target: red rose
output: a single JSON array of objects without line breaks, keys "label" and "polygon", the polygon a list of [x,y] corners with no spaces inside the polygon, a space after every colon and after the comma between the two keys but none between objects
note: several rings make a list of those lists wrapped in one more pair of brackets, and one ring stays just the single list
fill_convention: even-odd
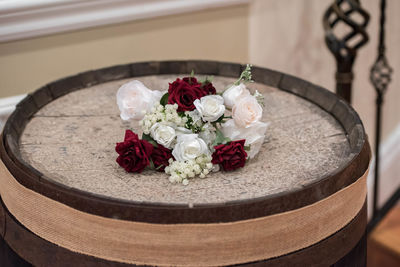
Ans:
[{"label": "red rose", "polygon": [[171,158],[173,158],[171,150],[163,146],[158,144],[158,147],[154,149],[151,155],[151,158],[153,162],[154,166],[158,171],[163,172],[166,166],[170,165],[169,164],[168,160]]},{"label": "red rose", "polygon": [[193,105],[194,100],[199,99],[204,96],[208,94],[208,91],[202,88],[200,83],[198,83],[197,79],[193,77],[186,77],[182,79],[177,78],[174,82],[169,84],[169,89],[168,91],[169,95],[168,100],[168,104],[178,104],[178,112],[185,111],[191,111],[195,109],[194,103]]},{"label": "red rose", "polygon": [[212,95],[216,94],[216,90],[212,83],[211,82],[207,82],[203,84],[202,85],[203,91],[204,89],[207,93],[207,95]]},{"label": "red rose", "polygon": [[226,145],[222,144],[214,147],[216,151],[212,155],[212,164],[220,164],[225,171],[229,171],[244,167],[247,156],[247,154],[244,148],[245,140],[244,140],[233,141]]},{"label": "red rose", "polygon": [[150,163],[150,156],[153,150],[153,146],[149,142],[145,140],[139,140],[138,135],[130,130],[126,130],[124,141],[116,144],[115,150],[119,155],[116,160],[118,164],[122,167],[128,172],[136,172],[141,173]]}]

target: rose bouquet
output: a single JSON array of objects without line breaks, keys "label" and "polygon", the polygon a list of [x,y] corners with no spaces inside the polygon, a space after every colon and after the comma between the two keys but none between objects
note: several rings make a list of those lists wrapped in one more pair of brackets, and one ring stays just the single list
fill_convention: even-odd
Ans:
[{"label": "rose bouquet", "polygon": [[116,144],[116,151],[119,155],[116,162],[128,172],[142,172],[146,167],[169,174],[169,181],[173,183],[180,183],[187,185],[190,179],[196,177],[205,178],[210,172],[219,170],[230,171],[244,167],[247,160],[253,158],[258,153],[263,142],[268,124],[261,121],[264,102],[263,96],[256,90],[252,95],[245,84],[251,81],[251,68],[248,64],[236,82],[231,85],[222,93],[218,93],[212,83],[212,78],[207,77],[201,81],[194,77],[193,71],[189,77],[179,78],[169,84],[169,89],[165,92],[150,90],[139,81],[135,80],[122,85],[117,92],[117,102],[123,120],[137,120],[142,130],[141,140],[138,135],[130,130],[126,130],[124,141]]}]

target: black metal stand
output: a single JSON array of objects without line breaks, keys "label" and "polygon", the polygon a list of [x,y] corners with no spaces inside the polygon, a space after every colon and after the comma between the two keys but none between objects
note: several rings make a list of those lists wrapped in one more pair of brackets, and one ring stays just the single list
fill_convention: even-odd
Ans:
[{"label": "black metal stand", "polygon": [[[328,8],[323,17],[323,23],[325,34],[325,40],[328,47],[334,56],[337,64],[336,81],[336,93],[350,103],[351,103],[351,96],[353,76],[352,68],[357,54],[357,50],[366,44],[369,39],[366,30],[369,20],[369,15],[361,6],[359,0],[334,0],[333,4]],[[336,27],[343,22],[350,31],[340,38],[334,33]],[[357,22],[350,17],[355,13],[359,14],[362,18],[362,22]]]},{"label": "black metal stand", "polygon": [[[328,47],[334,56],[337,64],[336,83],[336,93],[351,104],[351,96],[353,75],[352,68],[357,54],[357,50],[368,42],[368,36],[365,30],[369,20],[369,14],[362,8],[359,0],[333,0],[332,5],[328,8],[323,17],[323,24],[325,32],[325,40]],[[384,101],[384,95],[391,80],[392,69],[389,65],[385,53],[385,40],[386,0],[381,0],[380,5],[380,25],[378,54],[377,58],[370,71],[370,79],[377,93],[376,102],[375,154],[373,208],[373,216],[368,226],[368,233],[372,230],[400,198],[400,188],[393,194],[379,211],[377,204],[379,193],[380,150],[379,149],[381,136],[382,114],[382,108]],[[346,27],[351,30],[342,37],[340,39],[334,32],[340,23],[344,23]],[[361,22],[354,21],[351,17],[354,13],[358,13],[361,17]],[[354,43],[355,38],[360,39]]]},{"label": "black metal stand", "polygon": [[369,233],[394,205],[400,197],[400,189],[399,187],[390,199],[386,202],[381,210],[378,210],[378,206],[377,203],[379,195],[380,147],[381,131],[382,117],[382,107],[384,100],[384,95],[391,80],[392,69],[389,65],[385,54],[386,50],[385,46],[385,42],[386,0],[381,0],[380,7],[380,30],[379,35],[378,56],[370,71],[370,79],[377,93],[376,104],[375,152],[374,188],[373,203],[373,217],[368,227]]}]

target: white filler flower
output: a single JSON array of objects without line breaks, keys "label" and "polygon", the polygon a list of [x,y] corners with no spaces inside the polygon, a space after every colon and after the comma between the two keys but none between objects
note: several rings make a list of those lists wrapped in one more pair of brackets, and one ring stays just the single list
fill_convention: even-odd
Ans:
[{"label": "white filler flower", "polygon": [[154,106],[156,102],[159,102],[161,98],[164,93],[160,91],[154,90],[154,91],[149,89],[139,81],[135,80],[122,85],[119,89],[117,93],[117,103],[121,113],[120,115],[123,120],[128,120],[130,119],[139,120],[143,119],[144,115]]},{"label": "white filler flower", "polygon": [[169,181],[172,183],[181,183],[184,185],[188,185],[190,179],[196,177],[194,176],[198,176],[201,178],[205,178],[212,170],[214,166],[211,162],[212,158],[211,155],[205,155],[203,154],[195,159],[184,161],[173,161],[171,158],[169,161],[169,165],[165,169],[165,173],[170,174]]},{"label": "white filler flower", "polygon": [[222,131],[224,135],[232,140],[237,140],[246,139],[245,144],[246,146],[250,145],[250,151],[247,152],[249,158],[253,158],[259,151],[264,141],[266,131],[269,124],[259,121],[255,123],[250,127],[246,128],[238,127],[232,118],[222,125]]},{"label": "white filler flower", "polygon": [[206,144],[201,138],[199,138],[197,134],[185,134],[181,135],[178,135],[177,139],[177,143],[174,148],[172,152],[172,154],[177,161],[193,160],[201,155],[210,155],[210,153]]},{"label": "white filler flower", "polygon": [[170,126],[159,123],[155,123],[150,129],[150,133],[153,139],[159,144],[167,148],[171,148],[171,145],[174,140],[176,136],[176,133],[174,128]]},{"label": "white filler flower", "polygon": [[249,91],[243,83],[242,83],[238,85],[233,85],[230,87],[223,93],[223,97],[225,102],[225,106],[230,109],[231,109],[238,100],[243,97],[250,95],[250,93]]},{"label": "white filler flower", "polygon": [[254,96],[248,95],[238,100],[235,104],[232,109],[232,117],[238,127],[248,128],[261,119],[263,109]]},{"label": "white filler flower", "polygon": [[197,99],[193,102],[196,108],[203,120],[209,122],[213,122],[215,121],[224,114],[225,110],[224,101],[223,97],[222,97],[218,95],[208,95],[198,99]]}]

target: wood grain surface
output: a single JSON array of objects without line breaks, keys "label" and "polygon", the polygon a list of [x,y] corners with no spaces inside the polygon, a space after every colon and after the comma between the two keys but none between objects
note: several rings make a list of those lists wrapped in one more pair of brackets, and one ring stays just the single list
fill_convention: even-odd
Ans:
[{"label": "wood grain surface", "polygon": [[246,168],[235,172],[214,174],[205,180],[197,179],[188,186],[172,185],[167,182],[166,175],[152,172],[143,173],[142,176],[127,174],[114,162],[116,155],[114,151],[115,142],[121,141],[126,128],[137,128],[134,124],[121,121],[118,116],[119,112],[115,103],[115,92],[121,84],[132,79],[142,79],[148,87],[158,90],[166,89],[169,81],[195,70],[198,75],[215,75],[215,86],[220,90],[239,76],[245,65],[234,63],[211,61],[192,60],[188,61],[156,61],[132,63],[88,71],[48,83],[30,94],[19,103],[4,127],[0,149],[1,158],[10,172],[20,184],[47,197],[81,211],[106,217],[153,223],[197,223],[230,222],[266,216],[296,209],[315,203],[354,183],[367,170],[371,154],[362,123],[357,113],[349,105],[327,90],[296,77],[253,65],[252,72],[255,83],[250,86],[251,90],[258,89],[267,97],[267,105],[264,116],[271,124],[259,156],[250,162]]},{"label": "wood grain surface", "polygon": [[[265,141],[258,156],[238,171],[213,173],[205,179],[193,179],[188,186],[170,184],[165,174],[147,170],[141,174],[128,174],[114,162],[117,155],[114,150],[115,144],[123,139],[125,128],[140,132],[137,123],[124,121],[120,119],[115,97],[118,88],[124,83],[133,79],[123,79],[94,86],[70,93],[55,100],[40,109],[29,121],[20,139],[20,151],[24,160],[49,178],[66,186],[105,196],[126,200],[166,203],[194,204],[226,202],[261,197],[301,188],[332,172],[348,161],[351,155],[349,142],[343,128],[335,118],[316,105],[292,94],[258,83],[249,84],[250,91],[257,90],[264,94],[266,105],[263,116],[263,121],[270,122]],[[155,90],[166,90],[169,83],[182,74],[136,77],[148,87]],[[220,91],[233,82],[234,78],[218,77],[213,78],[215,87]]]}]

